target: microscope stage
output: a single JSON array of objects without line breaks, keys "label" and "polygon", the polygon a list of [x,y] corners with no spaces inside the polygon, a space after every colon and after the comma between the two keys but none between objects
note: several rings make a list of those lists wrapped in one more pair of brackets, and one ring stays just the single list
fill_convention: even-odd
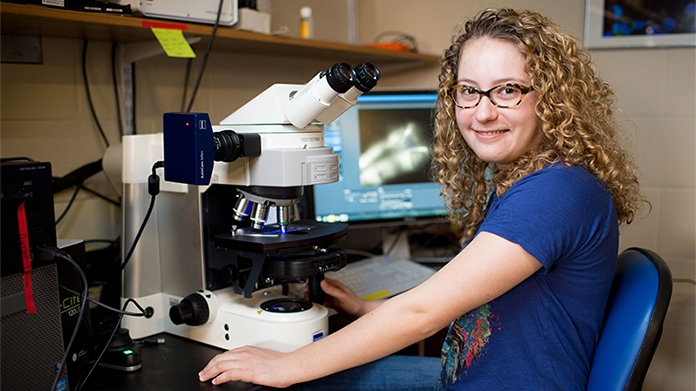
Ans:
[{"label": "microscope stage", "polygon": [[347,224],[339,223],[323,223],[310,220],[300,220],[289,225],[285,233],[282,233],[277,225],[268,226],[262,231],[248,229],[239,229],[233,234],[232,232],[215,235],[215,246],[222,248],[263,253],[268,255],[308,250],[318,246],[328,246],[340,240],[347,234],[348,228]]}]

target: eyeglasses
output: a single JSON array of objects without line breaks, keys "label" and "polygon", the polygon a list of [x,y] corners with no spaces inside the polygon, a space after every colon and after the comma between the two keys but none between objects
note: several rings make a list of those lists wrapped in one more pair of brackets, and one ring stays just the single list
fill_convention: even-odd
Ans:
[{"label": "eyeglasses", "polygon": [[515,84],[508,83],[495,86],[487,91],[483,91],[468,85],[454,85],[451,89],[451,96],[455,104],[460,108],[466,109],[476,107],[480,102],[483,96],[488,97],[495,106],[501,108],[510,108],[518,106],[526,95],[533,90],[533,87],[526,87]]}]

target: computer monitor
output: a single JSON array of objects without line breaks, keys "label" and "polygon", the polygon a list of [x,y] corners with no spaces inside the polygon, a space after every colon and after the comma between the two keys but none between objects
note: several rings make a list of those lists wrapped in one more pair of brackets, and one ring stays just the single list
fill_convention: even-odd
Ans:
[{"label": "computer monitor", "polygon": [[325,145],[332,147],[339,156],[340,166],[339,182],[314,186],[312,203],[316,220],[322,222],[345,222],[351,225],[378,225],[382,226],[420,223],[424,219],[440,218],[446,214],[440,185],[430,179],[431,147],[434,125],[434,111],[437,101],[437,93],[430,91],[394,91],[390,92],[373,92],[360,96],[356,105],[350,109],[335,121],[325,126]]}]

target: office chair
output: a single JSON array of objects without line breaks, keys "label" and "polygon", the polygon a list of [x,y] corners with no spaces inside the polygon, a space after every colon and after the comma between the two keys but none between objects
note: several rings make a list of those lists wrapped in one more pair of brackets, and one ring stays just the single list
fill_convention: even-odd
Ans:
[{"label": "office chair", "polygon": [[600,391],[640,390],[661,336],[663,323],[672,293],[672,285],[671,272],[663,259],[652,251],[634,247],[623,251],[619,256],[603,324],[589,376],[588,391]]}]

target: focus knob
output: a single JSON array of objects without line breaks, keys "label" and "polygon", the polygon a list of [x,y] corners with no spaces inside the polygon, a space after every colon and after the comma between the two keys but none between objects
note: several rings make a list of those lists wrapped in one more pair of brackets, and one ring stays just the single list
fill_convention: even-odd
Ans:
[{"label": "focus knob", "polygon": [[226,283],[231,284],[240,279],[240,274],[238,269],[236,265],[225,265],[221,270],[220,276],[222,280]]},{"label": "focus knob", "polygon": [[204,297],[197,293],[195,293],[187,296],[178,304],[170,308],[169,315],[171,322],[177,325],[184,324],[192,326],[201,325],[205,324],[209,320],[210,311],[207,302]]}]

